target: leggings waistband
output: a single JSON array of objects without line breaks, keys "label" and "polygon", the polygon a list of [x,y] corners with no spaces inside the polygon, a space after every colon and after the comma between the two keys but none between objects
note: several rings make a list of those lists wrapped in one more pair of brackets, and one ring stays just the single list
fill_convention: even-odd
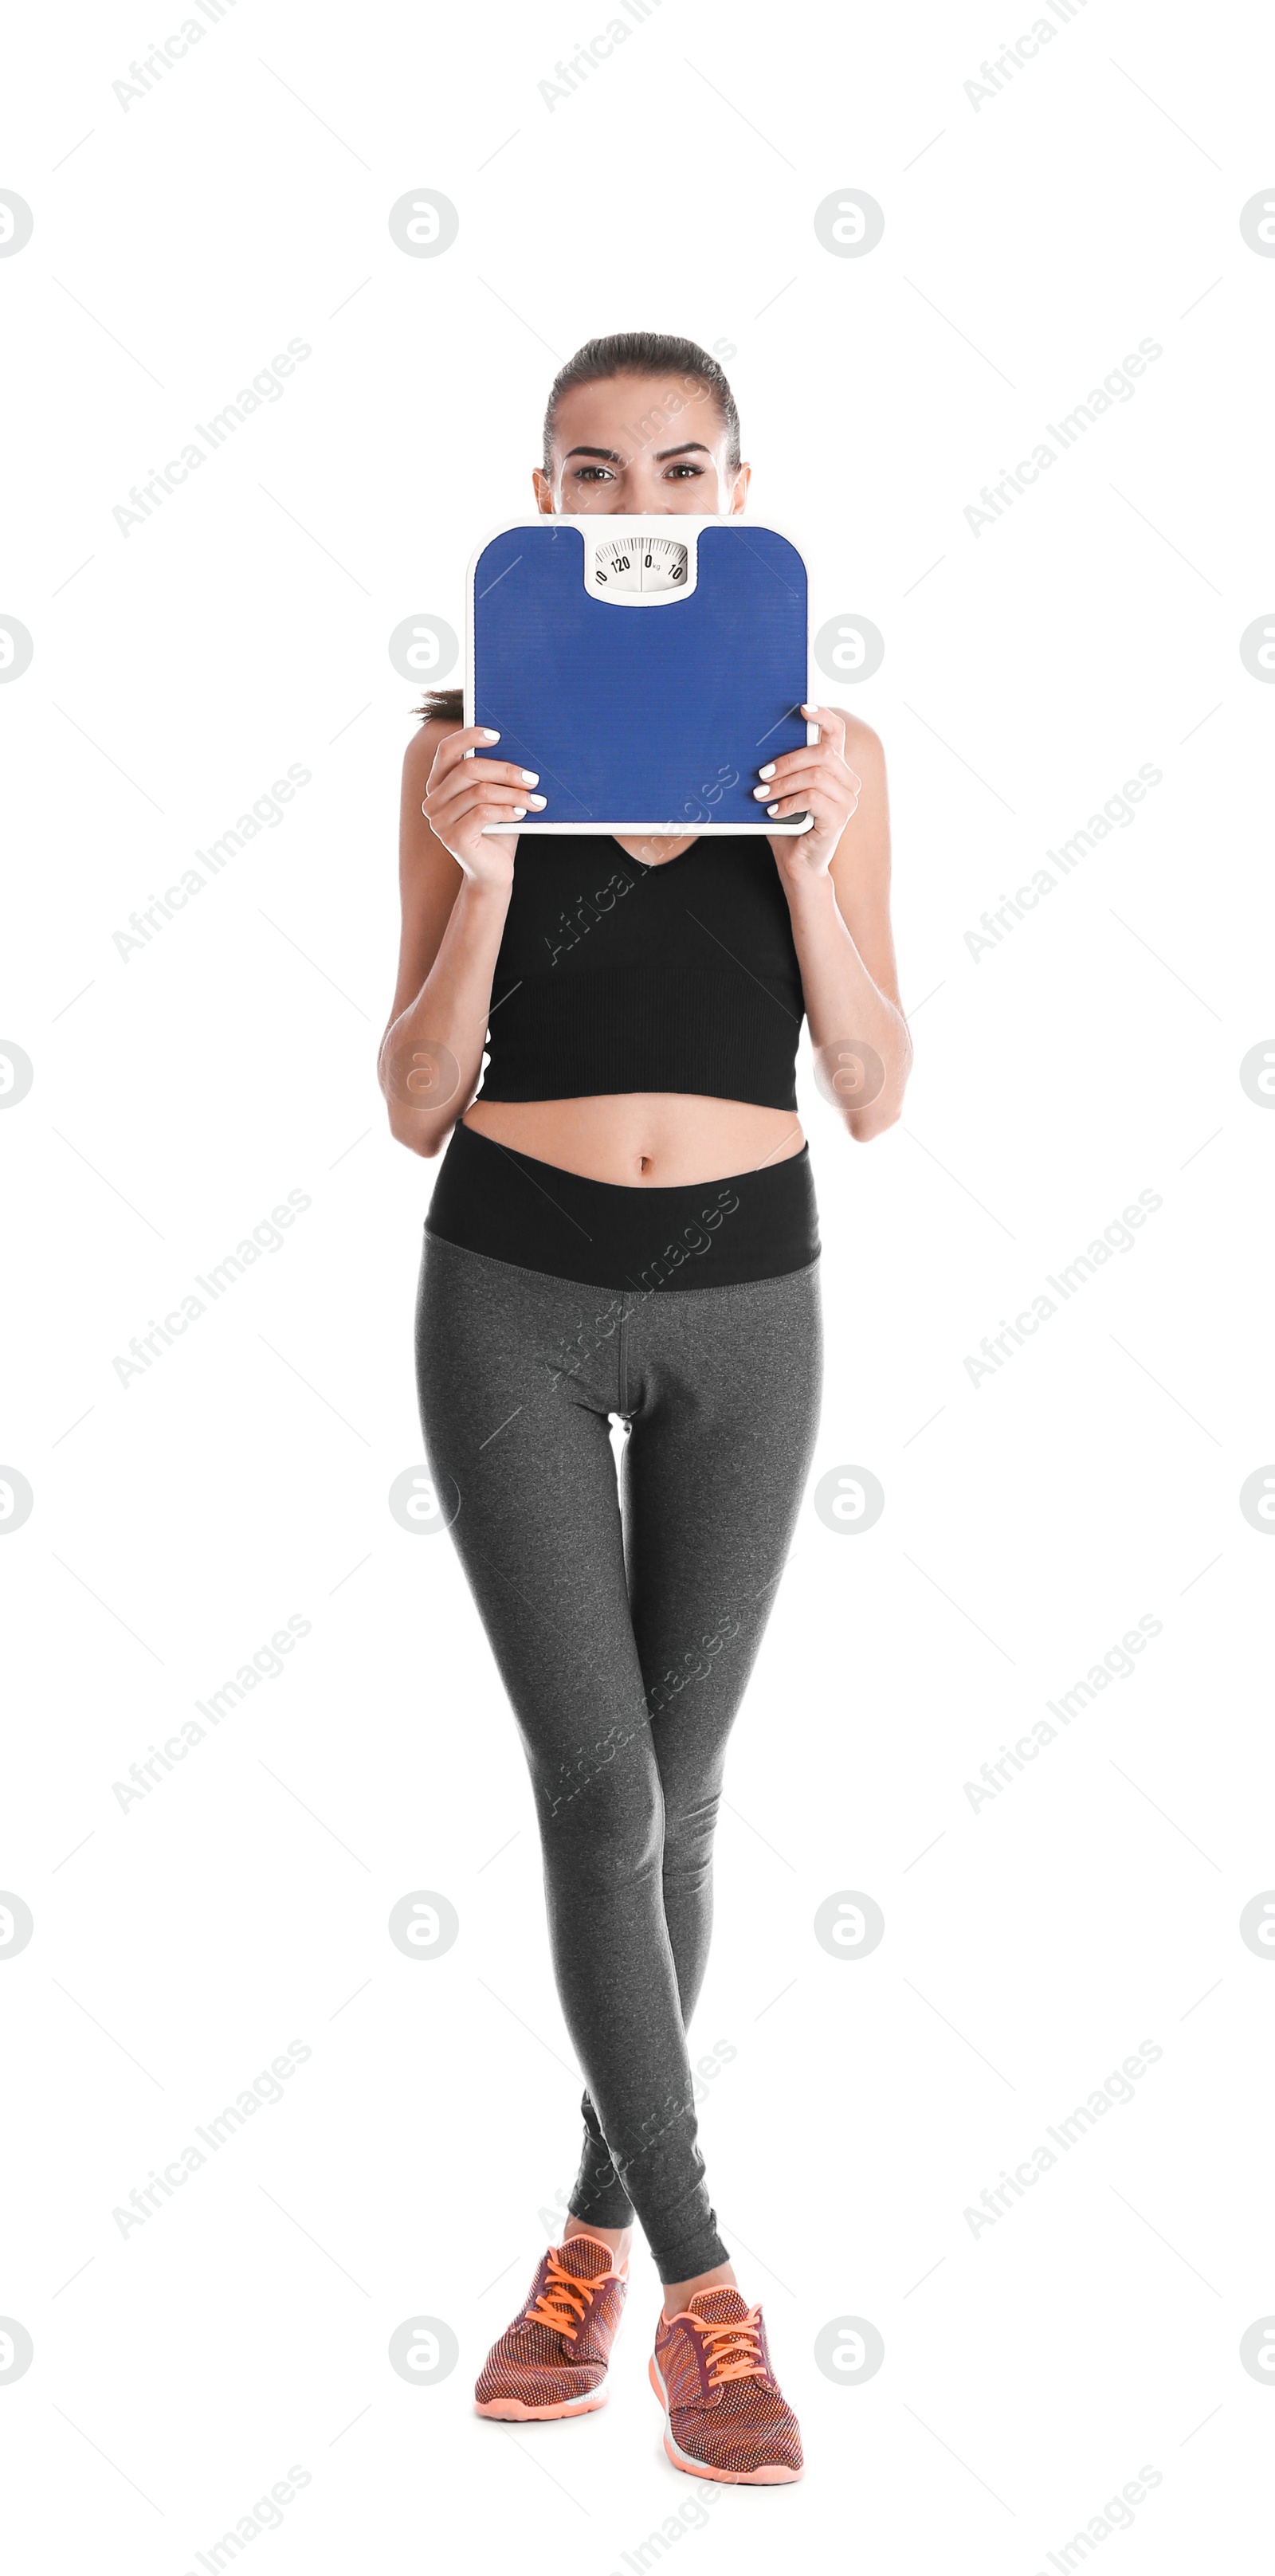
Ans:
[{"label": "leggings waistband", "polygon": [[451,1136],[429,1204],[424,1230],[465,1249],[585,1285],[689,1290],[762,1281],[807,1267],[820,1255],[817,1209],[808,1143],[794,1157],[722,1179],[677,1187],[610,1184],[575,1174],[511,1149],[458,1122]]}]

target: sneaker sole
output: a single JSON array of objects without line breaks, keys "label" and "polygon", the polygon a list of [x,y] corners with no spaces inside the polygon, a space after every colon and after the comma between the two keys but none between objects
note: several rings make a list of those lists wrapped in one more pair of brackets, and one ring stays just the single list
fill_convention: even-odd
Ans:
[{"label": "sneaker sole", "polygon": [[579,2398],[554,2404],[528,2405],[515,2398],[497,2398],[487,2401],[475,2401],[475,2411],[481,2415],[498,2419],[522,2421],[562,2419],[598,2410],[607,2403],[607,2391],[604,2385]]},{"label": "sneaker sole", "polygon": [[650,2383],[665,2415],[664,2448],[667,2456],[676,2468],[694,2476],[721,2483],[760,2485],[798,2482],[804,2477],[804,2469],[795,2469],[777,2464],[764,2465],[752,2471],[732,2471],[707,2464],[683,2452],[673,2436],[667,2389],[653,2354],[647,2364]]}]

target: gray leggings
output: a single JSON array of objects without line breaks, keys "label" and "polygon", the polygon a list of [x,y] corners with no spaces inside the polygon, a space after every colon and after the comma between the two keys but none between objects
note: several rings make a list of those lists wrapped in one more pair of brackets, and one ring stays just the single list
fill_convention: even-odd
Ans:
[{"label": "gray leggings", "polygon": [[[581,2219],[616,2229],[639,2217],[662,2281],[685,2280],[728,2260],[703,2177],[686,2034],[705,1973],[711,1926],[711,1852],[727,1739],[762,1637],[804,1490],[817,1427],[822,1364],[819,1261],[779,1276],[679,1293],[588,1287],[426,1234],[416,1306],[419,1403],[431,1476],[455,1515],[450,1527],[521,1734],[536,1801],[555,1974],[564,2017],[586,2082],[584,2151],[569,2207]],[[618,1491],[609,1431],[611,1413],[628,1425]]]}]

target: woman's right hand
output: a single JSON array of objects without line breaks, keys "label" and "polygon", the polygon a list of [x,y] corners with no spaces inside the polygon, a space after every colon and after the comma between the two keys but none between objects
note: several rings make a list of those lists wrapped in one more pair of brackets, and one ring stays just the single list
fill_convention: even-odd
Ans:
[{"label": "woman's right hand", "polygon": [[517,834],[483,838],[483,825],[520,819],[527,810],[543,808],[546,798],[531,792],[537,774],[514,764],[476,755],[500,736],[489,728],[473,726],[452,731],[440,742],[429,776],[421,809],[433,832],[473,883],[505,886],[511,881],[518,840]]}]

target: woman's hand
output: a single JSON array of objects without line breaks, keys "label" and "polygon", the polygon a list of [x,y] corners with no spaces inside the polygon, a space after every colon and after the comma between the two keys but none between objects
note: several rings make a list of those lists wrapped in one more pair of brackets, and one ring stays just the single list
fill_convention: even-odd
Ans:
[{"label": "woman's hand", "polygon": [[784,819],[807,810],[815,816],[812,828],[802,836],[772,837],[770,846],[785,871],[814,877],[825,873],[848,821],[857,809],[862,781],[844,759],[846,720],[835,710],[817,705],[804,705],[799,712],[818,725],[819,737],[815,743],[780,756],[759,773],[763,783],[752,792],[775,819]]},{"label": "woman's hand", "polygon": [[521,819],[529,808],[543,808],[545,797],[531,793],[537,774],[511,763],[465,754],[500,740],[493,729],[475,726],[452,731],[441,741],[430,772],[421,809],[434,834],[456,860],[470,881],[504,887],[511,880],[518,839],[516,834],[484,839],[484,825]]}]

